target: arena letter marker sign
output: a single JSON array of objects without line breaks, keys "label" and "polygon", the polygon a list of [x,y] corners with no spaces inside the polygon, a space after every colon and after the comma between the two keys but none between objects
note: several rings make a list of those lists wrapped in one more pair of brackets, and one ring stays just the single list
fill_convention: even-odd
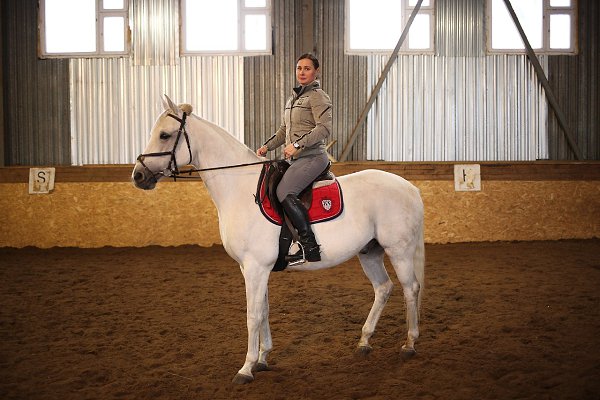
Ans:
[{"label": "arena letter marker sign", "polygon": [[29,179],[29,194],[47,194],[54,190],[55,168],[30,168]]}]

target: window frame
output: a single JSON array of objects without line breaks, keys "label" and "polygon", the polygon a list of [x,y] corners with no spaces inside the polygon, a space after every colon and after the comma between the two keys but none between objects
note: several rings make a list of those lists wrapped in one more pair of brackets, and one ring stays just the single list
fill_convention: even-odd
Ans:
[{"label": "window frame", "polygon": [[[430,23],[429,29],[430,33],[430,46],[427,48],[412,49],[408,47],[410,40],[410,30],[399,51],[402,54],[435,54],[435,0],[430,0],[429,6],[421,6],[417,15],[428,15]],[[350,0],[345,0],[345,14],[344,29],[345,27],[344,42],[345,54],[350,55],[365,55],[388,54],[395,48],[385,49],[352,49],[349,47],[350,43]],[[409,5],[409,0],[400,0],[402,12],[402,30],[405,27],[415,7]],[[397,43],[398,37],[395,43]]]},{"label": "window frame", "polygon": [[[272,0],[265,0],[265,7],[245,7],[245,0],[237,0],[238,4],[238,10],[237,23],[238,27],[237,42],[237,49],[233,50],[187,50],[186,45],[186,16],[187,0],[180,0],[180,11],[181,15],[180,20],[180,56],[224,55],[238,55],[245,56],[268,55],[272,55],[272,35],[273,30],[272,11]],[[247,50],[244,48],[245,44],[245,17],[248,15],[265,15],[267,24],[265,33],[266,37],[266,50]]]},{"label": "window frame", "polygon": [[[536,54],[553,55],[574,55],[578,53],[578,20],[577,16],[578,4],[578,0],[571,0],[571,6],[550,6],[550,0],[543,0],[542,29],[542,48],[532,48]],[[571,19],[570,42],[572,46],[568,49],[556,49],[550,48],[550,15],[569,15]],[[521,49],[496,49],[492,48],[492,26],[493,22],[492,7],[492,0],[486,0],[486,48],[487,54],[526,54],[525,46]],[[522,20],[518,21],[522,24]]]},{"label": "window frame", "polygon": [[[38,20],[39,24],[38,49],[38,56],[43,59],[62,58],[98,58],[121,57],[126,57],[130,55],[131,43],[131,32],[129,18],[129,0],[123,0],[123,9],[103,9],[103,0],[94,0],[95,4],[96,34],[96,50],[92,52],[70,52],[50,53],[46,51],[46,26],[45,22],[46,0],[39,0],[39,7]],[[122,17],[124,20],[124,30],[123,32],[124,46],[124,51],[108,51],[104,50],[104,26],[103,22],[105,17]]]}]

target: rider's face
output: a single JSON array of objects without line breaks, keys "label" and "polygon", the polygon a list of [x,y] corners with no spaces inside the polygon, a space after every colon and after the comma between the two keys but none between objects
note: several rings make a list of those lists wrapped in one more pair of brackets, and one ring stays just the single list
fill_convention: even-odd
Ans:
[{"label": "rider's face", "polygon": [[296,76],[297,80],[300,85],[305,85],[315,80],[317,76],[318,70],[319,69],[315,69],[312,60],[308,59],[302,59],[298,61],[296,68]]}]

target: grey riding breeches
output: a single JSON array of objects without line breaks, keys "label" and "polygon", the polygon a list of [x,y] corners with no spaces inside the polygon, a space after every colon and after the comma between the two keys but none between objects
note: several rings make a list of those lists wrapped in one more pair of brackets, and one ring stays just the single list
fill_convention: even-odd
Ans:
[{"label": "grey riding breeches", "polygon": [[321,174],[325,169],[329,162],[327,154],[323,153],[299,158],[292,161],[290,166],[285,173],[277,187],[276,193],[279,201],[281,202],[290,194],[297,196]]}]

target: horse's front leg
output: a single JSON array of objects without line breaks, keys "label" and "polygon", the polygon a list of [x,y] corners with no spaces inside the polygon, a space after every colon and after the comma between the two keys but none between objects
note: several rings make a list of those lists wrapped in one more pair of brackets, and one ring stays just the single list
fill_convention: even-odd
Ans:
[{"label": "horse's front leg", "polygon": [[270,329],[263,324],[268,324],[268,317],[267,290],[269,274],[270,271],[266,268],[253,264],[244,266],[243,270],[246,290],[247,310],[248,348],[245,363],[233,379],[234,383],[242,384],[251,382],[254,378],[252,372],[257,365],[259,358],[259,340],[262,332],[264,341],[268,337],[268,343],[264,342],[261,354],[265,360],[260,360],[266,363],[266,356],[270,350],[271,343]]},{"label": "horse's front leg", "polygon": [[267,288],[265,296],[263,315],[263,319],[260,328],[260,348],[258,362],[255,369],[257,372],[262,371],[268,370],[268,365],[267,358],[272,349],[272,340],[269,322],[269,309],[268,290],[268,286]]}]

